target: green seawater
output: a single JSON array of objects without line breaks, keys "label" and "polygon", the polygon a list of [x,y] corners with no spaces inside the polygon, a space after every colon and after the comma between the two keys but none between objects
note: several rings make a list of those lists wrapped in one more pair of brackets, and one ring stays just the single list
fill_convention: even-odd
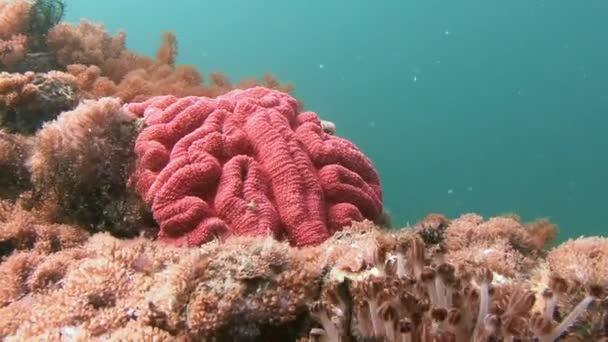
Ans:
[{"label": "green seawater", "polygon": [[222,71],[233,80],[273,72],[281,80],[296,84],[295,96],[302,100],[308,109],[337,124],[338,134],[354,141],[378,166],[384,188],[385,202],[397,226],[415,222],[429,212],[441,212],[453,217],[466,212],[477,212],[485,216],[516,212],[525,220],[548,216],[560,226],[561,238],[600,234],[607,235],[608,143],[605,138],[608,127],[608,1],[474,0],[450,1],[428,0],[339,1],[333,0],[224,0],[220,1],[186,0],[163,1],[153,0],[67,0],[67,21],[76,22],[82,18],[104,23],[111,33],[123,28],[127,33],[129,47],[141,53],[153,55],[165,30],[176,32],[179,44],[179,63],[196,64],[202,72]]}]

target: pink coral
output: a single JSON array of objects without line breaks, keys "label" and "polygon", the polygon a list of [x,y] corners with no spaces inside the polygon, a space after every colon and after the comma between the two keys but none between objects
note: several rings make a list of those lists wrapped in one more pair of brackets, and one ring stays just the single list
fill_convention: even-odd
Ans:
[{"label": "pink coral", "polygon": [[349,141],[325,132],[318,116],[312,112],[298,112],[298,101],[286,93],[261,87],[244,90],[235,90],[216,98],[190,96],[181,99],[171,96],[154,97],[144,102],[127,104],[128,110],[144,117],[147,126],[138,137],[135,148],[138,158],[136,170],[131,178],[131,183],[151,207],[155,219],[160,225],[160,237],[178,244],[197,245],[227,233],[238,235],[256,235],[271,234],[278,238],[286,237],[293,245],[300,246],[317,244],[328,238],[333,232],[354,221],[378,219],[382,212],[382,194],[378,175],[370,160]]}]

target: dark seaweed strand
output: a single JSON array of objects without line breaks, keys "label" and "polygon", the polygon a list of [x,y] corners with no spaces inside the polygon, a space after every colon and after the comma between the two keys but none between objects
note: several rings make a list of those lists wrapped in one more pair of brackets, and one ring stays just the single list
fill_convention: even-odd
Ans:
[{"label": "dark seaweed strand", "polygon": [[31,47],[34,51],[33,52],[44,50],[46,46],[46,36],[49,30],[63,19],[66,6],[64,1],[60,0],[35,0],[30,10],[30,17],[28,30],[29,36],[34,38],[35,46]]}]

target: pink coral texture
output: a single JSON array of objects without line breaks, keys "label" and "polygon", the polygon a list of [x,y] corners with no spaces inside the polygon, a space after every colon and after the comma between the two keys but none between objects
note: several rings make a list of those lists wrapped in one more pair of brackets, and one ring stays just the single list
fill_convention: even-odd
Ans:
[{"label": "pink coral texture", "polygon": [[161,96],[151,98],[143,102],[126,104],[125,109],[144,118],[145,127],[136,140],[137,165],[129,181],[151,208],[154,217],[160,227],[159,238],[180,245],[195,246],[226,235],[271,235],[280,240],[286,239],[294,246],[317,245],[348,224],[366,219],[377,220],[382,216],[382,192],[378,174],[370,160],[351,142],[325,131],[322,122],[316,114],[310,111],[300,112],[298,101],[286,93],[261,87],[242,90],[234,90],[217,98]]}]

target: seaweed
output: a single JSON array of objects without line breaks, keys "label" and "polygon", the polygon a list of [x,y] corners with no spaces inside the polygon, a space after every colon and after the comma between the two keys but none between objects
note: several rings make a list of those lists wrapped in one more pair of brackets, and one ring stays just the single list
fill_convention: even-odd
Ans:
[{"label": "seaweed", "polygon": [[46,50],[46,37],[49,30],[61,21],[64,15],[66,6],[64,1],[60,0],[35,0],[30,10],[30,17],[28,29],[28,33],[30,37],[35,37],[33,46],[31,46],[31,50],[35,51]]}]

